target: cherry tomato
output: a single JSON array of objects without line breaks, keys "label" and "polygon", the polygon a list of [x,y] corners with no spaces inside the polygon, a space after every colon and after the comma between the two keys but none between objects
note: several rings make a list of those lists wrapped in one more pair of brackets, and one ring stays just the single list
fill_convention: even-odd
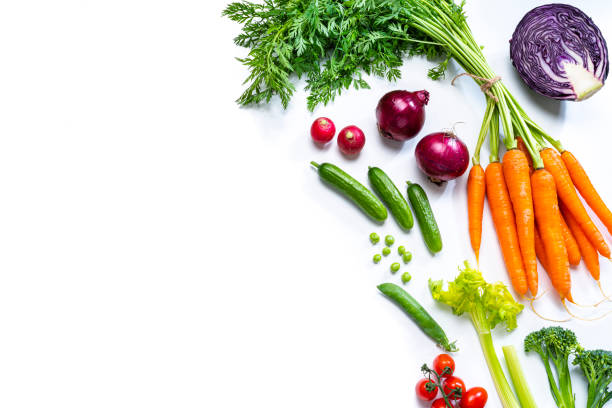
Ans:
[{"label": "cherry tomato", "polygon": [[[443,391],[449,399],[459,400],[464,393],[465,393],[466,389],[464,382],[458,377],[454,376],[450,376],[446,378],[446,379],[443,385]],[[452,393],[452,391],[457,388],[461,388],[461,394],[457,395],[457,393]]]},{"label": "cherry tomato", "polygon": [[[437,374],[444,377],[448,377],[452,375],[455,369],[455,363],[453,359],[450,355],[446,354],[440,354],[434,359],[433,364],[433,368]],[[449,369],[447,373],[442,375],[443,370],[447,367]]]},{"label": "cherry tomato", "polygon": [[318,143],[326,143],[332,140],[335,134],[336,129],[334,123],[329,118],[321,117],[316,119],[313,123],[311,127],[311,136],[314,141]]},{"label": "cherry tomato", "polygon": [[[422,379],[418,381],[415,388],[416,394],[419,399],[423,401],[430,401],[434,399],[438,394],[438,390],[434,382],[426,378],[422,378]],[[427,385],[428,383],[433,384],[429,387]],[[430,388],[431,386],[431,391],[427,389]]]},{"label": "cherry tomato", "polygon": [[460,402],[460,408],[481,408],[485,407],[488,397],[487,391],[481,387],[473,387],[466,391],[463,395]]},{"label": "cherry tomato", "polygon": [[447,408],[447,406],[445,400],[443,398],[439,398],[432,402],[431,408]]}]

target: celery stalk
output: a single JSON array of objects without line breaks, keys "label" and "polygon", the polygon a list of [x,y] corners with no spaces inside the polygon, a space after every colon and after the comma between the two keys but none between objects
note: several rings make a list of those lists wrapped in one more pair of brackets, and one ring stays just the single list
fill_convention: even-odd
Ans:
[{"label": "celery stalk", "polygon": [[537,406],[530,391],[521,366],[515,347],[512,345],[508,345],[502,347],[506,362],[513,385],[521,405],[524,408],[537,408]]},{"label": "celery stalk", "polygon": [[503,408],[522,408],[517,400],[506,378],[496,353],[492,338],[492,335],[487,322],[484,313],[480,313],[480,310],[477,309],[472,311],[472,321],[476,329],[483,352],[492,378]]}]

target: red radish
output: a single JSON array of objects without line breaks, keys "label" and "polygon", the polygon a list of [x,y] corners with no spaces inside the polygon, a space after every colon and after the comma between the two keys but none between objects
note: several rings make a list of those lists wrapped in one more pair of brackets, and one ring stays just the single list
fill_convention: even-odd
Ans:
[{"label": "red radish", "polygon": [[468,167],[469,161],[469,153],[466,145],[452,132],[449,131],[429,134],[419,141],[415,150],[415,154],[418,167],[426,174],[432,182],[439,184],[456,178],[462,175]]},{"label": "red radish", "polygon": [[413,92],[402,90],[395,90],[384,95],[379,101],[376,110],[376,115],[380,134],[387,138],[398,141],[404,141],[413,138],[422,129],[425,118],[425,113],[424,106],[427,105],[429,98],[429,93],[424,90]]},{"label": "red radish", "polygon": [[310,132],[312,138],[315,142],[323,144],[328,142],[332,140],[335,134],[336,129],[334,123],[329,118],[321,117],[316,119],[312,124]]},{"label": "red radish", "polygon": [[360,152],[365,144],[365,136],[362,130],[354,125],[351,125],[344,128],[339,132],[337,142],[338,140],[338,145],[341,152],[347,155],[354,155]]}]

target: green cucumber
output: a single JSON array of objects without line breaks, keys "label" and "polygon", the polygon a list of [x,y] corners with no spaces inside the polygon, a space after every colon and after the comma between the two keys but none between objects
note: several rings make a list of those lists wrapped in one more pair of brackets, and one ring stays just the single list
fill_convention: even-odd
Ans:
[{"label": "green cucumber", "polygon": [[318,171],[320,178],[332,186],[351,200],[369,216],[376,221],[383,222],[387,217],[387,210],[379,199],[368,189],[352,177],[338,167],[330,163],[317,164],[316,162],[310,162]]},{"label": "green cucumber", "polygon": [[400,227],[405,230],[408,230],[412,228],[414,224],[412,213],[406,200],[391,180],[384,171],[377,167],[370,167],[368,173],[368,177],[374,191],[388,207],[391,213]]},{"label": "green cucumber", "polygon": [[407,182],[408,186],[407,192],[409,200],[412,206],[418,223],[427,246],[431,252],[436,253],[442,249],[442,241],[439,229],[426,194],[422,187],[415,183]]}]

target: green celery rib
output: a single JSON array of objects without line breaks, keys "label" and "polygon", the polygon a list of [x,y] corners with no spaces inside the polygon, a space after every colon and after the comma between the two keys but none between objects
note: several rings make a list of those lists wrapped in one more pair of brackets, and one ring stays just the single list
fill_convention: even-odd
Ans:
[{"label": "green celery rib", "polygon": [[500,398],[503,408],[522,408],[505,377],[502,367],[496,354],[489,325],[485,317],[484,311],[480,308],[476,308],[471,312],[470,316],[478,334],[479,340],[492,378],[498,394]]},{"label": "green celery rib", "polygon": [[523,372],[515,347],[511,345],[502,347],[505,359],[514,388],[522,408],[538,408],[531,393]]}]

